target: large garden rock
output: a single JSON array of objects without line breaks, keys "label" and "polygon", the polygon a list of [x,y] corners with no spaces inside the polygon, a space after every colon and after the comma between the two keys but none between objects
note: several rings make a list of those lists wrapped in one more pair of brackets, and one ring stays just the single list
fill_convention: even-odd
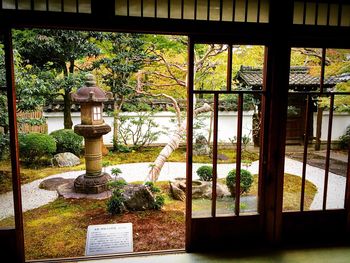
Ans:
[{"label": "large garden rock", "polygon": [[196,139],[193,148],[193,155],[197,156],[200,155],[209,155],[210,153],[210,147],[208,146],[208,142],[206,138],[202,135],[198,135]]},{"label": "large garden rock", "polygon": [[55,166],[62,167],[68,167],[75,166],[80,164],[80,160],[77,156],[72,153],[68,152],[64,152],[66,153],[59,153],[53,156],[53,163]]},{"label": "large garden rock", "polygon": [[128,184],[130,185],[126,185],[123,189],[123,193],[122,193],[124,200],[124,204],[128,210],[143,211],[141,210],[153,209],[154,203],[154,199],[153,195],[148,188],[144,185],[136,185]]},{"label": "large garden rock", "polygon": [[[202,198],[211,199],[212,197],[212,182],[202,181],[198,180],[194,180],[192,183],[192,198],[194,199],[198,199]],[[186,189],[186,180],[183,178],[178,178],[174,181],[170,182],[171,189],[173,196],[174,199],[184,201],[183,196],[185,195]],[[216,190],[218,199],[219,198],[221,198],[225,196],[230,196],[230,192],[227,188],[227,186],[220,183],[217,183]],[[183,195],[179,193],[179,190],[183,191]]]}]

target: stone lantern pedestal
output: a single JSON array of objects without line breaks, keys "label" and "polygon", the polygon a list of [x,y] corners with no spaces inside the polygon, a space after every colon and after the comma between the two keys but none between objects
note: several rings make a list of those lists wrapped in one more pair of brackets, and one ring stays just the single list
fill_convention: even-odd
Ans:
[{"label": "stone lantern pedestal", "polygon": [[110,132],[111,128],[109,125],[105,124],[102,118],[103,106],[103,102],[108,100],[112,93],[106,93],[96,86],[93,75],[88,74],[85,87],[78,89],[76,93],[71,94],[72,101],[81,103],[81,124],[74,126],[74,132],[84,137],[85,141],[85,150],[86,172],[75,179],[74,184],[75,191],[78,193],[93,194],[97,194],[107,190],[107,183],[111,178],[109,174],[102,172],[102,136]]}]

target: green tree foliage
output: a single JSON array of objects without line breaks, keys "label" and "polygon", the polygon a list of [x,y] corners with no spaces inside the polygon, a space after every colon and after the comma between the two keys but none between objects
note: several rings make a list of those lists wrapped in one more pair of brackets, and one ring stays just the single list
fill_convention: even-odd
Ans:
[{"label": "green tree foliage", "polygon": [[146,50],[141,36],[137,34],[123,33],[105,33],[99,38],[101,42],[100,46],[103,47],[104,54],[97,60],[93,64],[93,68],[101,70],[102,78],[102,82],[109,87],[119,104],[124,101],[126,97],[134,93],[133,84],[134,86],[136,81],[132,82],[132,78],[133,74],[140,70],[145,63],[150,57]]},{"label": "green tree foliage", "polygon": [[64,126],[67,130],[72,128],[72,123],[70,110],[71,106],[70,97],[70,92],[79,85],[82,83],[79,81],[72,81],[76,79],[70,75],[76,73],[76,61],[85,57],[98,55],[100,51],[97,45],[91,41],[92,34],[88,32],[65,30],[39,29],[34,29],[32,30],[18,30],[14,31],[14,45],[25,62],[31,65],[35,65],[41,69],[52,69],[63,76],[58,86],[62,92],[62,95],[64,99]]},{"label": "green tree foliage", "polygon": [[99,46],[103,49],[104,54],[92,64],[95,70],[99,70],[102,78],[102,83],[108,87],[113,94],[114,100],[114,137],[113,142],[117,143],[120,139],[118,136],[119,125],[118,127],[119,118],[119,114],[126,100],[132,100],[136,96],[135,89],[135,78],[133,78],[134,74],[140,70],[147,60],[151,59],[151,57],[144,46],[144,42],[141,35],[126,33],[103,33],[96,39],[100,41]]},{"label": "green tree foliage", "polygon": [[[53,80],[53,71],[41,71],[38,67],[27,64],[24,63],[22,58],[19,53],[15,51],[14,56],[16,84],[16,102],[17,112],[32,112],[37,110],[44,105],[45,101],[49,100],[54,96],[55,84]],[[0,93],[0,124],[5,134],[8,132],[8,115],[6,91],[2,90]],[[0,48],[0,86],[4,87],[6,85],[4,59],[3,49]],[[33,125],[40,125],[46,121],[43,119],[38,119],[18,118],[19,125],[25,124],[25,123]]]}]

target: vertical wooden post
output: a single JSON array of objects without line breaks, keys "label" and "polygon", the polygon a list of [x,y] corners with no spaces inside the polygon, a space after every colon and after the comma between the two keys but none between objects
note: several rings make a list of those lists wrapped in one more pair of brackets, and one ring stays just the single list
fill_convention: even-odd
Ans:
[{"label": "vertical wooden post", "polygon": [[194,44],[190,36],[188,39],[188,61],[187,68],[188,72],[187,85],[187,137],[186,166],[186,220],[186,241],[185,245],[186,251],[190,252],[191,248],[191,239],[192,209],[192,168],[193,138],[193,128],[192,130],[193,122],[193,96],[194,66]]},{"label": "vertical wooden post", "polygon": [[270,6],[270,10],[269,21],[272,27],[272,31],[273,35],[271,41],[267,46],[265,50],[264,78],[263,89],[265,93],[262,100],[262,114],[264,121],[264,125],[262,137],[263,139],[261,148],[262,157],[259,174],[262,174],[262,192],[260,208],[262,212],[262,226],[266,240],[271,243],[277,243],[281,241],[282,220],[283,186],[285,150],[286,127],[287,119],[288,93],[290,62],[290,48],[288,42],[288,30],[281,32],[280,28],[289,28],[293,20],[293,1],[289,0],[287,1],[271,1]]},{"label": "vertical wooden post", "polygon": [[20,172],[19,167],[19,155],[18,134],[17,127],[16,104],[16,91],[15,84],[14,65],[13,54],[12,39],[11,28],[6,28],[4,34],[4,44],[5,56],[6,76],[7,92],[8,104],[8,112],[9,118],[10,138],[11,160],[13,192],[14,203],[16,236],[16,248],[17,252],[15,262],[25,262],[24,249],[23,219],[22,213],[21,192]]},{"label": "vertical wooden post", "polygon": [[263,160],[260,166],[260,173],[263,173],[263,190],[261,199],[263,203],[263,215],[265,236],[268,241],[273,243],[279,241],[281,237],[282,215],[283,187],[284,162],[287,115],[288,97],[289,61],[290,55],[290,48],[284,43],[270,45],[266,50],[265,55],[265,71],[266,75],[264,81],[264,86],[266,89],[266,94],[263,98],[262,103],[263,115],[265,119],[264,124],[267,127],[264,130],[262,145]]}]

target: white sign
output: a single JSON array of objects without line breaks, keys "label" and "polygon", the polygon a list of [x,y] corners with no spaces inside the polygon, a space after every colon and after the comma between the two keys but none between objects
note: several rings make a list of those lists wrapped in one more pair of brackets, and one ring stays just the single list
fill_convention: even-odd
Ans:
[{"label": "white sign", "polygon": [[125,252],[133,252],[133,242],[132,227],[132,223],[122,223],[120,224],[112,224],[92,225],[88,226],[85,253],[86,256],[106,254],[120,253]]}]

